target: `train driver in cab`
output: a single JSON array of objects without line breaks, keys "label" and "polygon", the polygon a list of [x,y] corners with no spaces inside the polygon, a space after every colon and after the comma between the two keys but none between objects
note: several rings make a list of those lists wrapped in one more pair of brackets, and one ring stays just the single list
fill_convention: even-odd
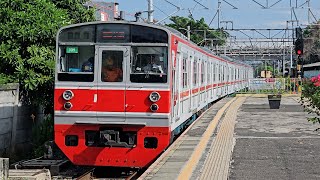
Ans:
[{"label": "train driver in cab", "polygon": [[123,74],[122,70],[120,68],[116,67],[115,62],[115,57],[113,56],[109,56],[103,61],[102,74],[102,80],[105,82],[122,82]]}]

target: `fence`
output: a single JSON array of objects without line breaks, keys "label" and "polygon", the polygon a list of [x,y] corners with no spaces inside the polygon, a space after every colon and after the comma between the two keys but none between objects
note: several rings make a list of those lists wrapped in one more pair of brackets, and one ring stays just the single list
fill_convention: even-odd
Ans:
[{"label": "fence", "polygon": [[277,93],[296,94],[301,92],[301,89],[302,83],[301,79],[295,78],[255,78],[253,79],[249,79],[249,81],[248,88],[239,92],[240,93],[255,93],[264,94],[264,93],[268,94],[272,93],[279,94]]},{"label": "fence", "polygon": [[31,117],[30,117],[32,110],[30,106],[23,106],[19,101],[19,88],[18,84],[8,84],[6,85],[0,85],[0,157],[10,157],[19,155],[24,154],[30,150],[31,146],[31,140],[32,128],[33,122]]}]

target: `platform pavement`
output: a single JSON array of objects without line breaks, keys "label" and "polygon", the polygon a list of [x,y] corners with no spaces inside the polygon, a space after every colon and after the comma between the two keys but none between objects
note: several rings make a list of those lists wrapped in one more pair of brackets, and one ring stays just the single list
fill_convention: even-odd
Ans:
[{"label": "platform pavement", "polygon": [[298,97],[282,97],[280,109],[276,110],[272,110],[268,108],[268,102],[267,98],[256,98],[248,97],[239,110],[237,117],[237,122],[235,128],[235,145],[232,157],[230,170],[228,179],[232,180],[239,179],[257,179],[261,180],[268,179],[282,179],[286,180],[303,179],[307,180],[316,179],[320,179],[320,158],[319,154],[320,144],[320,132],[314,130],[320,126],[316,124],[314,125],[307,121],[308,114],[304,111],[297,101]]},{"label": "platform pavement", "polygon": [[[192,154],[197,147],[200,141],[203,137],[209,125],[212,121],[216,123],[210,125],[215,127],[219,122],[220,117],[215,119],[218,121],[213,121],[214,117],[221,116],[223,115],[224,111],[220,110],[228,103],[228,101],[230,105],[232,98],[225,98],[216,103],[184,132],[169,148],[168,150],[161,155],[155,163],[153,163],[139,179],[153,179],[151,180],[177,179],[180,171],[184,168],[184,166],[189,160]],[[209,137],[213,137],[213,132],[209,133]],[[208,144],[210,144],[213,138],[210,138]]]},{"label": "platform pavement", "polygon": [[[314,131],[318,126],[307,122],[308,114],[304,112],[298,101],[299,97],[282,97],[280,110],[269,110],[267,98],[249,97],[243,97],[245,100],[238,99],[233,101],[226,111],[221,117],[215,133],[212,133],[208,142],[200,157],[196,160],[192,159],[195,153],[190,151],[195,149],[199,151],[198,146],[204,138],[204,135],[200,133],[193,137],[194,134],[189,134],[186,139],[194,139],[193,143],[188,146],[180,146],[181,144],[186,143],[184,138],[180,139],[179,143],[164,156],[153,169],[149,169],[147,175],[140,179],[320,179],[320,174],[317,170],[320,164],[320,158],[317,154],[320,144],[320,137],[318,132]],[[198,123],[203,125],[200,118],[196,124]],[[186,176],[181,175],[186,172],[188,172]],[[190,129],[197,129],[195,126]],[[210,172],[210,176],[205,174]],[[194,142],[198,141],[198,145]],[[185,153],[186,149],[189,153]]]}]

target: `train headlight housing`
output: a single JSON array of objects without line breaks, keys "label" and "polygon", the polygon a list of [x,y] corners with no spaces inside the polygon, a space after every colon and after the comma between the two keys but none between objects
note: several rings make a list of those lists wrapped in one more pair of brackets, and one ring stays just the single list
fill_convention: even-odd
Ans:
[{"label": "train headlight housing", "polygon": [[67,101],[71,100],[74,96],[73,92],[70,90],[66,90],[65,92],[64,90],[62,97],[63,95],[63,99]]},{"label": "train headlight housing", "polygon": [[161,97],[159,93],[157,92],[152,92],[149,96],[150,101],[155,102],[157,102]]},{"label": "train headlight housing", "polygon": [[70,110],[73,106],[71,102],[66,102],[64,105],[65,110]]},{"label": "train headlight housing", "polygon": [[150,108],[151,111],[156,112],[159,108],[159,106],[158,105],[154,103],[154,104],[151,105]]}]

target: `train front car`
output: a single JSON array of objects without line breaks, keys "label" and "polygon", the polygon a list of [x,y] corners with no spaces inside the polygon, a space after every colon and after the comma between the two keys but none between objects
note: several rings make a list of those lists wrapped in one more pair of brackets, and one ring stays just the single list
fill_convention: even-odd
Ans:
[{"label": "train front car", "polygon": [[170,101],[169,74],[170,70],[168,53],[169,45],[169,35],[167,31],[157,26],[125,22],[116,22],[110,23],[95,22],[68,26],[60,30],[57,37],[57,54],[55,86],[55,142],[67,157],[76,165],[134,167],[144,167],[151,163],[168,145],[170,140],[170,128],[169,124],[170,114]]}]

